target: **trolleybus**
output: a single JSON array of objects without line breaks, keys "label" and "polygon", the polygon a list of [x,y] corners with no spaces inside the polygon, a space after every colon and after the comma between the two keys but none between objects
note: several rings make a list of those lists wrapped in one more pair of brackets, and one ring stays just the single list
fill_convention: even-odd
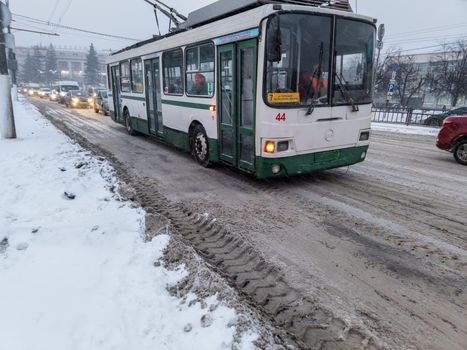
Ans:
[{"label": "trolleybus", "polygon": [[253,174],[258,178],[281,177],[351,165],[364,160],[369,146],[370,130],[370,115],[374,81],[375,19],[352,13],[350,7],[339,8],[336,1],[293,1],[273,2],[254,0],[222,0],[191,13],[188,18],[177,31],[136,44],[111,55],[108,60],[110,111],[113,120],[124,125],[130,134],[140,133],[152,136],[192,153],[197,161],[204,166],[214,163],[225,164]]}]

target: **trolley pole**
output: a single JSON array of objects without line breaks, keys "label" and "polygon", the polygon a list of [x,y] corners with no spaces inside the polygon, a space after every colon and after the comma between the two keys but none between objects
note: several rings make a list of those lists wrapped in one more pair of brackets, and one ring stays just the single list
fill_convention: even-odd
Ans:
[{"label": "trolley pole", "polygon": [[7,46],[7,36],[4,32],[4,28],[9,26],[11,19],[11,14],[6,5],[2,2],[0,2],[0,130],[2,138],[16,139],[16,131],[14,117],[14,113],[11,95],[11,88],[8,67],[8,63],[6,50]]}]

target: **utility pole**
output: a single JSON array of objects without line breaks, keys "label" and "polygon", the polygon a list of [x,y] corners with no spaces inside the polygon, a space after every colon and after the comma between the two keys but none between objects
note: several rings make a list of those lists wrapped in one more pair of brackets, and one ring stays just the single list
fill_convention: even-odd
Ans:
[{"label": "utility pole", "polygon": [[11,89],[6,48],[12,44],[7,45],[7,41],[11,39],[11,35],[5,35],[4,28],[9,26],[11,21],[11,13],[6,5],[0,1],[0,131],[2,137],[12,139],[16,138],[16,132],[13,107],[11,96]]}]

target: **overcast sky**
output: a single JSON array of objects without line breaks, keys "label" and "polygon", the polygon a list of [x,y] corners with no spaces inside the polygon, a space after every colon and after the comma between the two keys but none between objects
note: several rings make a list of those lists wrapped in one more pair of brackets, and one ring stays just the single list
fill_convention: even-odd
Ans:
[{"label": "overcast sky", "polygon": [[[386,25],[386,38],[385,49],[393,46],[409,49],[425,48],[421,51],[430,51],[438,49],[429,47],[445,41],[452,41],[460,38],[467,39],[467,0],[350,0],[353,7],[358,9],[358,13],[365,14],[376,18]],[[155,18],[151,7],[142,0],[10,0],[10,6],[13,13],[51,22],[98,32],[138,39],[144,39],[150,37],[157,32]],[[118,49],[134,42],[112,38],[103,38],[98,36],[45,26],[20,17],[15,17],[16,21],[13,25],[19,28],[59,33],[60,37],[15,32],[18,47],[39,44],[47,45],[51,43],[59,46],[80,47],[88,47],[92,41],[99,50]],[[165,0],[168,4],[184,14],[215,1],[213,0]],[[164,33],[167,29],[167,21],[160,15],[161,28]]]}]

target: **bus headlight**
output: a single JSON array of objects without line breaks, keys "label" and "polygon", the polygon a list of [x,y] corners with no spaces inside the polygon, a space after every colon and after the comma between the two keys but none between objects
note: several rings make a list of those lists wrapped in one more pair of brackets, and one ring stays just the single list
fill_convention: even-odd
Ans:
[{"label": "bus headlight", "polygon": [[275,152],[275,143],[272,141],[266,141],[264,150],[266,153],[270,153],[271,154]]},{"label": "bus headlight", "polygon": [[284,152],[288,150],[289,148],[289,141],[281,141],[277,143],[277,152]]},{"label": "bus headlight", "polygon": [[370,137],[370,132],[368,131],[364,131],[360,133],[360,136],[359,141],[368,141]]}]

